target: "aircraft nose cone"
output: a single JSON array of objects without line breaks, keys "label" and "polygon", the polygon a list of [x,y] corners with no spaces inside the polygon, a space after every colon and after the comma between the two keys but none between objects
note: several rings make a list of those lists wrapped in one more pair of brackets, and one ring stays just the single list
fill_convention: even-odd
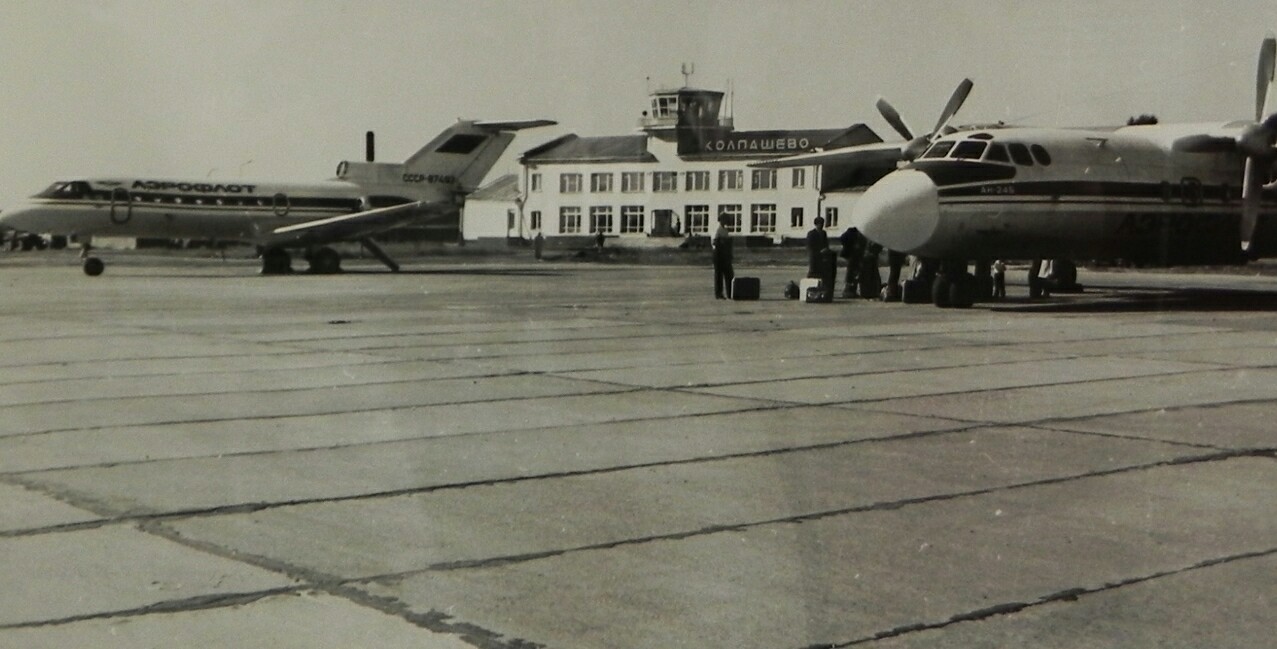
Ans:
[{"label": "aircraft nose cone", "polygon": [[854,206],[852,216],[856,226],[867,238],[892,250],[911,254],[923,247],[936,231],[939,223],[938,190],[934,182],[925,174],[916,170],[906,169],[892,172],[869,188]]},{"label": "aircraft nose cone", "polygon": [[34,225],[30,209],[17,208],[0,211],[0,227],[26,232],[37,231],[31,227]]}]

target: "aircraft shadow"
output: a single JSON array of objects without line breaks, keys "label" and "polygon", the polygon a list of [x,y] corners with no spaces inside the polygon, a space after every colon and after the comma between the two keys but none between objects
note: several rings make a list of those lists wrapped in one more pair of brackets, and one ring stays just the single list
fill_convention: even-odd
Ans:
[{"label": "aircraft shadow", "polygon": [[1088,291],[1103,291],[1093,294],[1053,296],[1042,301],[1030,301],[1026,298],[1006,303],[976,305],[994,311],[1048,313],[1124,313],[1147,312],[1277,312],[1277,292],[1233,289],[1205,289],[1201,288],[1153,290],[1146,289],[1092,288],[1088,286]]}]

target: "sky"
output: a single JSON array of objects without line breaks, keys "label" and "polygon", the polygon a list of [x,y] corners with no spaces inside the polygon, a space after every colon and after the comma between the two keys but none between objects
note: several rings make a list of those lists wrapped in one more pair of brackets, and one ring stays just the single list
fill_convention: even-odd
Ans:
[{"label": "sky", "polygon": [[0,1],[0,210],[60,179],[110,176],[304,182],[331,178],[339,160],[362,160],[364,131],[376,131],[378,160],[401,162],[456,119],[557,119],[559,126],[521,134],[497,170],[514,170],[517,153],[559,134],[610,135],[634,132],[649,89],[682,86],[682,64],[694,64],[691,86],[724,90],[731,84],[737,129],[836,128],[864,122],[889,141],[897,137],[873,107],[879,95],[888,98],[917,133],[929,130],[957,83],[966,76],[976,84],[956,123],[1002,121],[1040,125],[1120,124],[1133,114],[1154,113],[1164,122],[1253,119],[1257,56],[1263,36],[1277,28],[1277,3],[1272,0],[1068,0],[693,0],[201,0]]}]

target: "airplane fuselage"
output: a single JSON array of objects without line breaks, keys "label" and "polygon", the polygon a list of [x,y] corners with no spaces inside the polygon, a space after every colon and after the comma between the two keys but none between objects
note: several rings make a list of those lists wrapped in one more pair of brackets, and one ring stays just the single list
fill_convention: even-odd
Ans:
[{"label": "airplane fuselage", "polygon": [[[1172,142],[1184,135],[1206,131],[1228,134],[1239,127],[1233,124],[1136,125],[1114,129],[996,128],[956,133],[940,138],[919,158],[870,187],[853,208],[853,223],[869,238],[893,250],[926,257],[978,259],[1031,259],[1035,258],[1120,259],[1157,264],[1234,264],[1242,259],[1241,232],[1243,159],[1235,153],[1188,153],[1172,150]],[[1277,255],[1277,196],[1270,190],[1263,195],[1259,224],[1251,251],[1253,256]]]},{"label": "airplane fuselage", "polygon": [[270,234],[279,227],[420,199],[422,192],[401,188],[382,188],[381,193],[354,182],[339,181],[299,184],[152,179],[148,178],[108,178],[58,182],[6,215],[6,225],[31,231],[83,237],[104,236],[207,239],[265,244],[279,239]]}]

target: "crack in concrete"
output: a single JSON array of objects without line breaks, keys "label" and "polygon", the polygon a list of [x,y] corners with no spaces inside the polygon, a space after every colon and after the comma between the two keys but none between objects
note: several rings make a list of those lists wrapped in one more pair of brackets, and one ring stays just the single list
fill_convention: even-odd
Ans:
[{"label": "crack in concrete", "polygon": [[1087,596],[1109,592],[1130,586],[1225,564],[1277,555],[1277,547],[1208,559],[1176,569],[1162,571],[1090,587],[1076,587],[1047,594],[1028,602],[1006,602],[983,608],[956,614],[945,620],[913,623],[878,632],[870,636],[833,644],[812,645],[805,649],[837,649],[865,644],[920,632],[936,630],[964,623],[984,621],[995,617],[1012,615],[1028,609],[1061,602],[1072,602]]},{"label": "crack in concrete", "polygon": [[0,624],[0,630],[34,628],[67,624],[91,620],[110,619],[153,614],[178,613],[249,604],[267,597],[309,590],[309,586],[297,585],[256,591],[230,593],[208,594],[173,600],[166,600],[130,609],[121,609],[76,615],[52,619]]},{"label": "crack in concrete", "polygon": [[[488,568],[556,557],[578,552],[596,551],[655,542],[674,541],[727,532],[737,532],[771,525],[796,524],[857,513],[899,510],[909,506],[943,502],[1108,476],[1156,469],[1165,467],[1223,461],[1256,455],[1254,451],[1222,452],[1177,458],[1157,462],[976,489],[879,502],[794,515],[770,519],[713,525],[693,530],[615,540],[601,543],[512,555],[439,563],[419,569],[353,579],[352,582],[385,582],[430,572]],[[1263,451],[1265,457],[1275,451]]]}]

